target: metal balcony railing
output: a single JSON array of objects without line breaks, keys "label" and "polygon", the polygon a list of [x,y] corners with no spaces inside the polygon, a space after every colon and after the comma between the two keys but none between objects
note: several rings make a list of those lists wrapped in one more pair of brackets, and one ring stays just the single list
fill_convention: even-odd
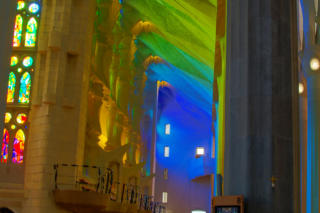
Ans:
[{"label": "metal balcony railing", "polygon": [[85,165],[69,164],[56,164],[53,166],[54,170],[54,186],[56,190],[66,190],[89,191],[109,195],[109,199],[115,202],[119,202],[122,204],[127,204],[136,205],[139,210],[144,210],[149,211],[153,213],[165,213],[165,207],[158,202],[154,202],[152,197],[142,192],[141,188],[138,186],[125,183],[121,183],[114,180],[114,175],[113,171],[109,168]]}]

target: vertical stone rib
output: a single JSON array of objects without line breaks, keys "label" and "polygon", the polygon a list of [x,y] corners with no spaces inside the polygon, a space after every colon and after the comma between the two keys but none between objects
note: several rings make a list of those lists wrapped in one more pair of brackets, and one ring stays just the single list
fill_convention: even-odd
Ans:
[{"label": "vertical stone rib", "polygon": [[[243,1],[228,1],[228,20],[228,71],[227,97],[228,101],[226,135],[228,135],[226,143],[226,161],[224,186],[226,195],[244,194],[247,201],[246,211],[250,213],[257,212],[262,213],[279,212],[293,212],[293,191],[292,187],[293,181],[293,164],[292,123],[291,51],[290,14],[289,0],[284,1],[264,0],[259,1],[251,0]],[[272,178],[276,179],[274,189],[271,183]]]}]

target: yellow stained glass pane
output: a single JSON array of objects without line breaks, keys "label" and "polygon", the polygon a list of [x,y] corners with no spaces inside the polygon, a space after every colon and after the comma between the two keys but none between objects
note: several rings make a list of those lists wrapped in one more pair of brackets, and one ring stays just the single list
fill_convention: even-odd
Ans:
[{"label": "yellow stained glass pane", "polygon": [[18,57],[16,56],[12,56],[11,59],[10,66],[14,66],[18,64]]},{"label": "yellow stained glass pane", "polygon": [[5,123],[9,123],[12,118],[12,114],[8,112],[6,112],[5,115]]},{"label": "yellow stained glass pane", "polygon": [[18,1],[17,4],[17,10],[21,10],[24,9],[25,5],[25,2],[23,1]]}]

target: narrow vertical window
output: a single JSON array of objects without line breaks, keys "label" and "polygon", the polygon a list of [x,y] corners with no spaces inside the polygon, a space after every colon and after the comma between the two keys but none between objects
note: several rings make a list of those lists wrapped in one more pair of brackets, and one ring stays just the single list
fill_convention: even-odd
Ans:
[{"label": "narrow vertical window", "polygon": [[164,180],[167,180],[168,178],[168,170],[169,169],[165,168],[163,173],[164,177]]},{"label": "narrow vertical window", "polygon": [[169,146],[165,146],[164,151],[164,157],[169,157],[170,153],[170,149]]},{"label": "narrow vertical window", "polygon": [[20,103],[28,104],[30,100],[31,81],[31,77],[29,73],[27,72],[25,72],[22,76],[20,82],[19,100],[19,104]]},{"label": "narrow vertical window", "polygon": [[163,192],[162,195],[162,203],[167,203],[168,197],[168,193],[167,192]]},{"label": "narrow vertical window", "polygon": [[205,152],[205,151],[204,147],[197,147],[196,150],[196,157],[199,157],[204,156]]},{"label": "narrow vertical window", "polygon": [[166,124],[165,127],[165,133],[166,135],[170,135],[170,128],[171,128],[170,124]]},{"label": "narrow vertical window", "polygon": [[12,157],[12,162],[15,163],[23,163],[23,154],[24,150],[25,136],[24,132],[20,129],[19,129],[16,134],[14,140],[13,144]]},{"label": "narrow vertical window", "polygon": [[13,103],[14,101],[15,88],[16,84],[16,77],[14,73],[12,72],[10,72],[9,77],[8,85],[7,98],[7,103]]},{"label": "narrow vertical window", "polygon": [[16,16],[15,22],[14,31],[13,46],[16,47],[20,47],[21,45],[22,32],[23,20],[22,16],[20,14]]},{"label": "narrow vertical window", "polygon": [[37,20],[34,18],[30,18],[30,19],[27,24],[27,28],[25,38],[25,46],[28,47],[35,47],[36,43],[37,28],[38,28]]},{"label": "narrow vertical window", "polygon": [[9,133],[7,129],[4,129],[2,142],[1,155],[0,159],[1,163],[7,163],[8,155],[8,151],[9,137]]}]

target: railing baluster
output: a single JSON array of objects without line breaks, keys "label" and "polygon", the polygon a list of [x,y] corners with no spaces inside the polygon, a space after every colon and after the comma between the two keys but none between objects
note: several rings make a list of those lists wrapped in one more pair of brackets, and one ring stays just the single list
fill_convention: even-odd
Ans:
[{"label": "railing baluster", "polygon": [[[59,185],[63,185],[76,186],[75,190],[76,189],[80,191],[82,189],[86,191],[94,191],[97,193],[106,194],[110,194],[109,199],[113,201],[118,201],[119,203],[120,182],[114,182],[112,169],[103,167],[91,166],[87,165],[67,164],[53,164],[54,174],[54,186],[55,190],[59,190]],[[123,203],[126,201],[126,203],[135,204],[139,210],[143,209],[149,211],[153,213],[164,213],[165,207],[158,203],[154,202],[152,196],[144,194],[139,186],[123,183],[122,185],[121,198],[120,202]],[[79,171],[79,167],[84,168],[97,170],[97,183],[91,183],[80,175]],[[71,173],[71,177],[69,172],[58,172],[59,166],[71,169],[75,171]],[[112,184],[116,184],[116,192],[112,191],[114,185]],[[58,183],[59,176],[62,177],[61,182],[62,183]],[[112,195],[116,195],[115,199]],[[70,177],[72,182],[70,182]]]},{"label": "railing baluster", "polygon": [[97,193],[100,185],[101,177],[101,171],[99,167],[98,169],[98,182],[96,187],[96,191]]},{"label": "railing baluster", "polygon": [[58,165],[56,164],[54,165],[55,175],[55,189],[58,189],[57,181],[58,175]]}]

